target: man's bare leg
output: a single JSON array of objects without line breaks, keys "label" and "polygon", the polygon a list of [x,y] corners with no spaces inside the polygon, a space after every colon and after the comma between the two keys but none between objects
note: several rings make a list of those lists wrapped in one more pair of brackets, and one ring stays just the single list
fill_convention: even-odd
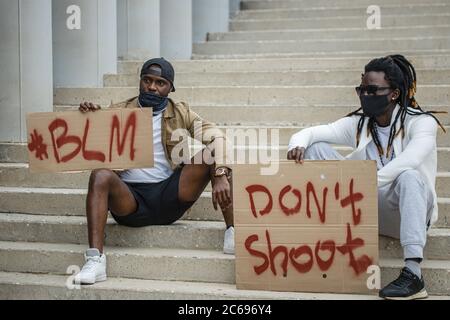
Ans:
[{"label": "man's bare leg", "polygon": [[117,216],[126,216],[136,211],[137,207],[136,200],[126,184],[112,171],[107,169],[93,170],[90,176],[88,192],[86,202],[86,209],[88,229],[89,244],[90,248],[97,248],[102,254],[104,242],[104,234],[108,213],[108,206]]},{"label": "man's bare leg", "polygon": [[[201,194],[204,190],[210,181],[214,184],[214,179],[211,175],[211,166],[204,164],[190,164],[184,166],[181,173],[179,185],[179,200],[183,202],[190,202],[197,201]],[[228,227],[233,225],[233,207],[232,203],[226,208],[221,208],[224,218],[226,226]],[[231,185],[232,181],[229,179],[230,187]]]},{"label": "man's bare leg", "polygon": [[179,186],[178,197],[181,202],[192,202],[197,200],[206,187],[210,180],[209,173],[210,170],[208,165],[204,164],[190,164],[183,166],[180,177]]}]

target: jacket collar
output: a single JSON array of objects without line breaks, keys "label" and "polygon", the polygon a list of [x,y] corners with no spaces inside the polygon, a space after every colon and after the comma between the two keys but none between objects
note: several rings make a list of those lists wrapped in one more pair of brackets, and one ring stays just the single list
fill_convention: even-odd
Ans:
[{"label": "jacket collar", "polygon": [[164,118],[167,119],[176,117],[175,116],[175,111],[174,113],[175,105],[175,104],[173,100],[169,98],[169,102],[166,108],[163,113]]},{"label": "jacket collar", "polygon": [[138,97],[138,96],[131,98],[127,100],[126,101],[125,108],[139,108]]}]

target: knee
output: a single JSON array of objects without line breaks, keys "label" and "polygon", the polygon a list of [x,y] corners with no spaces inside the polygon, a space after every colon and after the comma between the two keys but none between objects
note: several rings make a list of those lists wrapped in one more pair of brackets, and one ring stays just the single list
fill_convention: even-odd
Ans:
[{"label": "knee", "polygon": [[396,179],[396,184],[399,185],[408,185],[408,186],[420,184],[421,185],[424,183],[421,175],[419,171],[411,169],[412,170],[407,170],[401,173]]},{"label": "knee", "polygon": [[323,142],[316,142],[308,147],[305,151],[305,156],[304,154],[305,159],[309,159],[312,160],[317,159],[317,155],[321,154],[321,151],[328,147],[329,146],[327,143]]},{"label": "knee", "polygon": [[89,188],[94,188],[107,189],[109,186],[112,179],[115,174],[115,173],[108,169],[96,169],[91,172],[89,182]]}]

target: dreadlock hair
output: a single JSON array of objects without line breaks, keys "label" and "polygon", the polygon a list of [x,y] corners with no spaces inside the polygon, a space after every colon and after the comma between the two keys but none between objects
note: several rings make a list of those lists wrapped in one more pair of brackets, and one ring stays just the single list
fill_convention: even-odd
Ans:
[{"label": "dreadlock hair", "polygon": [[[416,92],[416,85],[417,79],[415,70],[411,63],[402,55],[390,55],[385,57],[371,60],[365,67],[365,74],[372,71],[385,73],[385,78],[389,83],[391,87],[400,91],[400,95],[397,101],[401,109],[397,114],[391,127],[390,135],[388,141],[387,152],[386,157],[388,157],[395,137],[401,133],[403,139],[405,135],[404,122],[407,114],[413,116],[426,114],[434,118],[443,131],[446,132],[446,130],[434,114],[439,113],[447,113],[438,111],[424,111],[417,102],[414,96]],[[368,135],[371,134],[374,142],[380,155],[384,155],[384,151],[376,133],[375,122],[375,118],[369,118],[368,123]],[[359,145],[361,133],[365,122],[365,117],[362,107],[346,116],[352,116],[356,115],[360,116],[357,128],[357,145]],[[398,120],[401,124],[397,133],[396,126]]]}]

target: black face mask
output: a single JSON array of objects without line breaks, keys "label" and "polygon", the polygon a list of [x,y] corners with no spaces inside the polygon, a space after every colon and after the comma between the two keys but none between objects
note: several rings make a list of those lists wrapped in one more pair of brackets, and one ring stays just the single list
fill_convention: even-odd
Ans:
[{"label": "black face mask", "polygon": [[377,117],[382,115],[386,112],[390,105],[388,98],[389,94],[385,95],[360,95],[361,106],[365,115],[369,117]]},{"label": "black face mask", "polygon": [[163,97],[153,93],[140,90],[139,98],[139,102],[142,107],[152,107],[153,109],[153,115],[157,114],[165,109],[168,103],[168,97]]}]

